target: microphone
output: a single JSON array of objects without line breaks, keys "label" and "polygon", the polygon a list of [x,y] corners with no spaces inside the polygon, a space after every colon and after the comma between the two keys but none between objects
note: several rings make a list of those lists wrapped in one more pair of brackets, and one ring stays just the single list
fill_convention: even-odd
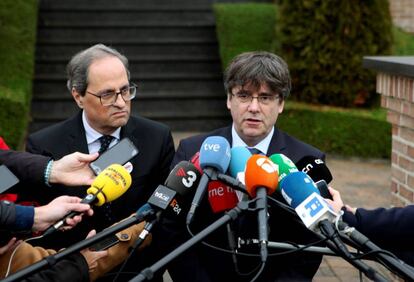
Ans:
[{"label": "microphone", "polygon": [[277,167],[268,157],[260,155],[252,155],[247,162],[245,177],[247,191],[252,198],[256,198],[256,209],[258,212],[258,228],[261,259],[263,263],[266,262],[267,256],[268,231],[267,218],[267,194],[271,194],[276,190],[278,183],[278,178]]},{"label": "microphone", "polygon": [[282,180],[289,174],[293,172],[297,172],[299,170],[298,169],[294,163],[288,157],[283,154],[274,154],[268,158],[278,167],[278,176],[279,174],[278,181],[279,187]]},{"label": "microphone", "polygon": [[199,158],[200,166],[203,170],[203,175],[202,175],[196,191],[192,201],[191,206],[186,219],[186,224],[189,225],[192,221],[192,219],[196,209],[199,205],[206,191],[209,180],[216,177],[217,173],[223,173],[227,171],[230,161],[230,145],[227,140],[223,137],[219,136],[210,136],[205,139],[200,149],[200,154]]},{"label": "microphone", "polygon": [[[116,164],[112,164],[105,169],[96,177],[91,186],[87,190],[87,196],[81,200],[81,203],[89,204],[93,204],[97,206],[101,206],[105,203],[110,202],[118,198],[126,192],[129,188],[131,184],[131,177],[129,173],[122,165]],[[43,236],[46,236],[54,232],[58,229],[65,224],[67,218],[71,218],[82,213],[72,211],[59,221],[52,225],[44,232]]]},{"label": "microphone", "polygon": [[200,152],[196,152],[190,160],[190,161],[197,169],[201,174],[203,171],[201,167],[200,166],[199,158],[200,156]]},{"label": "microphone", "polygon": [[[147,212],[152,210],[152,214],[156,214],[156,218],[155,221],[159,219],[163,210],[163,217],[172,218],[175,222],[183,217],[184,213],[183,211],[188,209],[189,204],[186,200],[186,196],[189,195],[193,188],[198,185],[201,174],[198,170],[195,165],[187,161],[182,161],[176,165],[170,173],[165,182],[165,185],[159,185],[150,197],[146,204],[139,209],[137,213],[138,215],[143,211]],[[134,249],[142,243],[151,230],[155,222],[147,222],[144,227],[143,231],[139,235],[137,240],[133,246]]]},{"label": "microphone", "polygon": [[317,233],[324,235],[333,241],[339,251],[348,258],[352,257],[345,245],[339,238],[332,225],[338,215],[333,210],[330,206],[321,196],[313,180],[305,173],[301,171],[298,171],[290,174],[284,178],[281,184],[282,195],[291,207],[294,208],[297,214],[307,228]]},{"label": "microphone", "polygon": [[211,208],[214,213],[217,213],[229,210],[235,207],[238,203],[238,199],[235,191],[229,186],[220,181],[211,181],[208,185],[208,198]]},{"label": "microphone", "polygon": [[245,147],[239,146],[241,147],[235,147],[231,149],[231,158],[229,168],[229,172],[231,176],[245,184],[245,174],[246,164],[248,160],[252,155],[250,151]]},{"label": "microphone", "polygon": [[320,193],[323,198],[328,198],[332,200],[332,196],[329,192],[327,184],[331,182],[333,178],[331,173],[324,161],[316,157],[312,156],[305,156],[296,163],[298,169],[306,173],[310,176],[317,186]]}]

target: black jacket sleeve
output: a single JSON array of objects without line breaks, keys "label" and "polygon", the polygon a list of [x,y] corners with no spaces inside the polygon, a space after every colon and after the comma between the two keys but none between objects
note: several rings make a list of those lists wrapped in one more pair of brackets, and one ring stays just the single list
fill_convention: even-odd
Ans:
[{"label": "black jacket sleeve", "polygon": [[50,157],[41,156],[25,152],[20,152],[9,150],[0,150],[0,164],[6,165],[17,177],[20,181],[24,183],[26,182],[30,183],[37,184],[43,183],[44,179],[44,172],[47,164],[50,159]]},{"label": "black jacket sleeve", "polygon": [[75,253],[62,260],[58,262],[53,266],[47,269],[42,270],[26,278],[24,281],[28,281],[35,282],[39,281],[44,282],[55,282],[53,281],[66,282],[89,281],[89,268],[87,263],[83,256],[79,253]]}]

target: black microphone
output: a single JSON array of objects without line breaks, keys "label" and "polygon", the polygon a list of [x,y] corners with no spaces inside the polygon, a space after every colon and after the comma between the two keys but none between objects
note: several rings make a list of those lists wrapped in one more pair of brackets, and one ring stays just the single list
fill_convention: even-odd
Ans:
[{"label": "black microphone", "polygon": [[297,168],[302,171],[309,175],[316,185],[320,193],[323,198],[328,198],[332,200],[332,197],[328,189],[328,185],[333,179],[331,172],[322,159],[312,156],[305,156],[296,163]]},{"label": "black microphone", "polygon": [[[197,168],[191,163],[187,161],[182,161],[176,165],[167,178],[164,185],[159,185],[153,193],[146,204],[139,209],[154,209],[158,212],[157,219],[161,213],[163,210],[162,217],[170,218],[176,221],[184,220],[184,211],[188,210],[190,202],[187,198],[200,181],[201,175]],[[151,230],[155,222],[150,222],[145,225],[144,229],[138,237],[137,241],[134,245],[134,247],[139,246]]]}]

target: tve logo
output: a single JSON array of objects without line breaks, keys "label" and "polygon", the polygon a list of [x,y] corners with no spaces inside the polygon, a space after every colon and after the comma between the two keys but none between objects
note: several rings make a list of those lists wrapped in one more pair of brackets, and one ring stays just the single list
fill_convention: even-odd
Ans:
[{"label": "tve logo", "polygon": [[212,151],[217,152],[220,150],[220,144],[215,144],[205,143],[204,146],[204,150],[208,151]]}]

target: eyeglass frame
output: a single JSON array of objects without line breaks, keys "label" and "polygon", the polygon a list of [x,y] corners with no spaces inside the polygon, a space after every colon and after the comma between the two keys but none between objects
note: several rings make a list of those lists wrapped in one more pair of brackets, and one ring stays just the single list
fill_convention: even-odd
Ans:
[{"label": "eyeglass frame", "polygon": [[84,92],[90,94],[98,98],[99,98],[100,102],[102,106],[107,106],[107,107],[111,106],[115,104],[117,100],[119,95],[121,95],[121,96],[124,101],[125,102],[130,101],[136,97],[137,87],[138,86],[134,83],[131,83],[133,84],[129,86],[124,90],[128,89],[130,93],[131,92],[131,88],[134,89],[134,94],[132,95],[131,96],[129,100],[126,100],[122,94],[123,90],[121,88],[118,92],[114,90],[112,91],[115,92],[110,94],[115,94],[115,97],[112,103],[107,105],[104,105],[102,101],[102,96],[110,91],[104,91],[99,95],[100,92],[94,93],[87,90]]},{"label": "eyeglass frame", "polygon": [[[253,99],[257,99],[258,103],[262,105],[267,105],[271,104],[271,103],[283,98],[282,96],[278,94],[272,95],[260,95],[256,96],[245,94],[245,95],[249,97],[249,100],[244,101],[240,100],[240,94],[244,94],[242,93],[237,93],[235,94],[230,92],[229,95],[233,96],[234,97],[241,103],[245,104],[252,103]],[[262,103],[264,102],[260,99],[263,97],[272,97],[273,100],[269,100],[269,102],[267,103]]]}]

